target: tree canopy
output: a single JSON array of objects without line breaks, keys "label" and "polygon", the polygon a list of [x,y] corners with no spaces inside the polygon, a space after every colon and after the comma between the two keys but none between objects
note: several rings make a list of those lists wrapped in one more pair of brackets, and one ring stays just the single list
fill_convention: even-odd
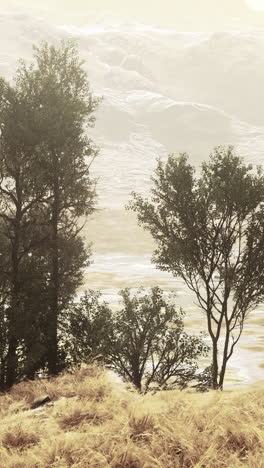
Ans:
[{"label": "tree canopy", "polygon": [[[195,168],[190,165],[186,153],[179,156],[170,155],[166,163],[159,161],[152,180],[153,185],[150,198],[145,200],[140,194],[135,193],[128,207],[137,213],[139,224],[150,232],[156,243],[156,249],[152,259],[159,269],[169,271],[175,276],[181,277],[189,288],[194,292],[201,310],[206,314],[208,329],[212,342],[212,380],[214,388],[222,388],[227,364],[242,333],[245,320],[249,312],[264,300],[264,178],[261,168],[253,169],[252,165],[247,165],[234,151],[232,147],[218,147],[210,156],[209,161],[203,163],[200,171],[197,176]],[[223,347],[219,346],[223,338]]]},{"label": "tree canopy", "polygon": [[100,101],[91,92],[87,74],[79,57],[78,50],[74,42],[68,41],[56,46],[43,42],[40,47],[34,47],[34,57],[32,63],[28,65],[22,60],[12,85],[1,78],[0,83],[0,231],[5,240],[5,268],[1,274],[6,291],[2,317],[7,335],[3,352],[1,369],[3,386],[9,387],[21,376],[33,376],[37,368],[47,366],[50,374],[56,374],[60,367],[60,348],[58,334],[58,320],[63,309],[72,298],[81,282],[83,269],[89,262],[89,250],[85,249],[80,233],[85,217],[94,212],[96,199],[95,182],[90,174],[90,164],[99,152],[86,132],[95,122],[94,113]]},{"label": "tree canopy", "polygon": [[193,335],[185,333],[183,320],[184,314],[182,310],[177,310],[172,300],[166,298],[162,290],[158,287],[154,287],[149,291],[140,289],[134,294],[128,289],[120,290],[120,310],[112,311],[109,305],[99,300],[101,296],[91,291],[82,297],[80,303],[72,305],[69,311],[65,333],[68,337],[69,346],[68,351],[71,357],[85,360],[95,357],[102,359],[106,365],[115,371],[127,381],[133,384],[139,391],[147,391],[153,387],[165,389],[175,386],[183,388],[198,377],[198,359],[208,354],[208,347],[205,343],[201,334]]}]

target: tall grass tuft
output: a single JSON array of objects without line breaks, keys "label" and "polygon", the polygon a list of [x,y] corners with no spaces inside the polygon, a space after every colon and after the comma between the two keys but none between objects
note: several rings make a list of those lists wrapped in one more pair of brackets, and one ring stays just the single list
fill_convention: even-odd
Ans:
[{"label": "tall grass tuft", "polygon": [[[205,394],[197,394],[187,390],[159,392],[154,395],[141,395],[134,391],[129,391],[101,368],[94,366],[84,366],[80,369],[53,379],[19,383],[8,394],[0,395],[0,468],[173,468],[264,468],[264,393],[262,388],[250,387],[246,390],[227,392],[209,392]],[[53,405],[36,410],[30,409],[33,399],[47,393],[52,399]]]}]

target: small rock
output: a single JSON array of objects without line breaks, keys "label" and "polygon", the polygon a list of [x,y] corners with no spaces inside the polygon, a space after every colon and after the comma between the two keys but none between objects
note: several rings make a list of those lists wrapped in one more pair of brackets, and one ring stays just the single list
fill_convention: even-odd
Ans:
[{"label": "small rock", "polygon": [[51,397],[50,399],[49,395],[43,395],[35,399],[31,405],[31,409],[35,409],[48,403],[51,402]]}]

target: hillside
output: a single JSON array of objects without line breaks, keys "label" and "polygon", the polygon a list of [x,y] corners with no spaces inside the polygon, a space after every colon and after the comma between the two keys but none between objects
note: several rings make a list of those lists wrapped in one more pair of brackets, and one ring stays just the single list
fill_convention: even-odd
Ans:
[{"label": "hillside", "polygon": [[[10,393],[0,397],[1,424],[0,429],[0,468],[80,468],[91,467],[104,468],[108,467],[121,468],[176,468],[195,467],[199,468],[242,467],[259,468],[264,467],[264,400],[263,391],[253,387],[244,392],[210,393],[202,394],[174,391],[157,393],[153,395],[141,396],[131,390],[127,391],[125,385],[114,382],[110,375],[95,367],[85,367],[74,373],[69,373],[49,381],[43,380],[22,383],[14,387]],[[34,410],[30,409],[33,399],[47,393],[52,401],[47,405]]]}]

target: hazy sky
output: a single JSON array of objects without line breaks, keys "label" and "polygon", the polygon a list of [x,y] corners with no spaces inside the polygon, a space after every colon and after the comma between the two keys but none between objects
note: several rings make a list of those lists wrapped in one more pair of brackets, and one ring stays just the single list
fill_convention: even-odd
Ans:
[{"label": "hazy sky", "polygon": [[161,27],[167,27],[182,30],[209,30],[240,29],[245,30],[255,28],[264,28],[264,0],[56,0],[0,0],[0,11],[9,10],[33,12],[49,18],[52,22],[61,23],[89,23],[98,15],[103,17],[129,19]]}]

